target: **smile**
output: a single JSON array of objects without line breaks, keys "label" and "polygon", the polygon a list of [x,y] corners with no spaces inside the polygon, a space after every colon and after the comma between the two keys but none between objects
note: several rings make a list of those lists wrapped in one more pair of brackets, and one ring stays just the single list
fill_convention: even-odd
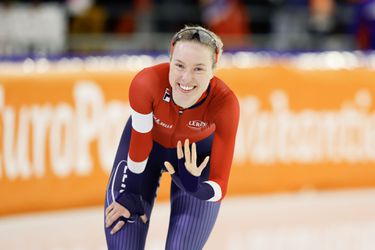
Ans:
[{"label": "smile", "polygon": [[192,91],[192,90],[196,88],[196,86],[190,86],[184,85],[177,83],[177,84],[179,88],[183,93],[187,93]]}]

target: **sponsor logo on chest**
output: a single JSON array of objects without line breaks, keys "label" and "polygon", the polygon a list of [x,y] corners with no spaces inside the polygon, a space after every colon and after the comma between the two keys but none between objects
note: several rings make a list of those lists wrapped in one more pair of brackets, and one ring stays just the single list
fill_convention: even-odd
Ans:
[{"label": "sponsor logo on chest", "polygon": [[207,127],[208,124],[209,123],[198,120],[193,120],[188,122],[188,127],[196,129],[198,129],[202,128]]},{"label": "sponsor logo on chest", "polygon": [[169,104],[171,96],[169,88],[167,88],[166,87],[165,92],[163,96],[163,101],[168,102]]},{"label": "sponsor logo on chest", "polygon": [[157,124],[165,128],[170,129],[174,126],[172,124],[168,124],[162,121],[154,115],[153,117],[156,124]]}]

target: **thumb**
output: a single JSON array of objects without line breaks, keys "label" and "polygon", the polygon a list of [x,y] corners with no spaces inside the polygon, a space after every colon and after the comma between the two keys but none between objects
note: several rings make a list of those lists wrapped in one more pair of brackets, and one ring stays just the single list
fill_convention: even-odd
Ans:
[{"label": "thumb", "polygon": [[165,160],[164,165],[169,173],[172,175],[176,172],[175,171],[172,165],[167,161],[166,162]]},{"label": "thumb", "polygon": [[143,223],[147,223],[148,219],[146,214],[144,214],[140,216],[140,220],[141,219]]},{"label": "thumb", "polygon": [[208,155],[200,165],[198,168],[198,169],[200,172],[200,174],[207,165],[209,161],[209,157],[210,158]]}]

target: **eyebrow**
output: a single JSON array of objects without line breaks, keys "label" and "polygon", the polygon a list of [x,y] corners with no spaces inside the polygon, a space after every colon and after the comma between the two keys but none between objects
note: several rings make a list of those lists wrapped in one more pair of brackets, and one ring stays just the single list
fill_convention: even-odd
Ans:
[{"label": "eyebrow", "polygon": [[[205,67],[207,66],[203,63],[199,63],[194,65],[195,66],[205,66]],[[177,62],[185,64],[184,62],[178,59],[175,59]]]}]

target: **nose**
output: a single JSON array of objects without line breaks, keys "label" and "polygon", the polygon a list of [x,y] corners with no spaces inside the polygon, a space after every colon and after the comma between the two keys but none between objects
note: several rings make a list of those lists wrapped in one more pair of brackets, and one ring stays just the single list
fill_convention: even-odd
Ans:
[{"label": "nose", "polygon": [[188,70],[186,70],[182,73],[181,78],[181,83],[190,83],[192,80],[192,73]]}]

